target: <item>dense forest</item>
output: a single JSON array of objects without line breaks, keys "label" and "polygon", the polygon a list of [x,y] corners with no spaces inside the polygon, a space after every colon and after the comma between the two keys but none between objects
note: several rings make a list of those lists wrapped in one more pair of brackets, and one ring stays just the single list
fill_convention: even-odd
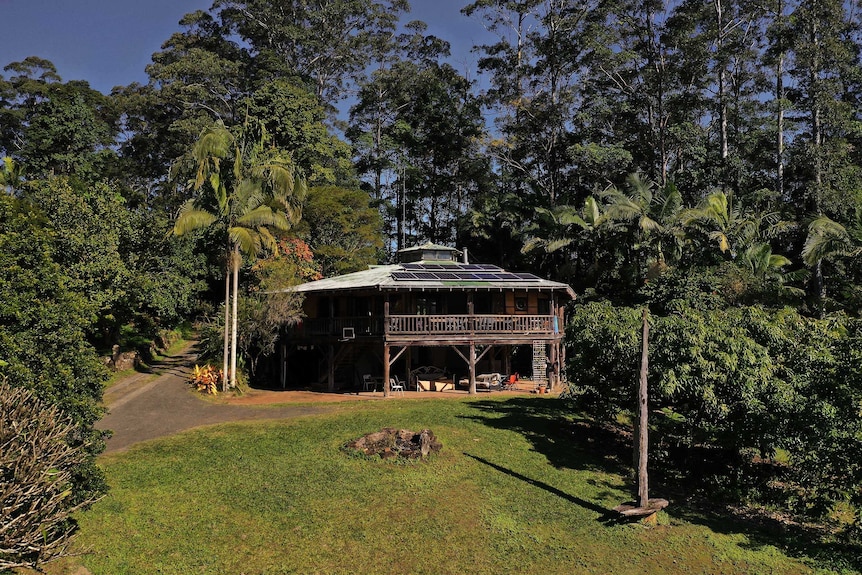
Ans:
[{"label": "dense forest", "polygon": [[[461,13],[497,40],[474,49],[487,85],[481,89],[453,65],[448,42],[410,18],[408,0],[216,0],[210,10],[188,13],[145,70],[149,80],[101,94],[83,81],[63,81],[51,62],[35,56],[4,66],[0,81],[0,377],[57,404],[90,434],[89,450],[99,452],[96,422],[106,373],[97,356],[196,321],[211,335],[226,323],[225,293],[238,295],[240,365],[247,374],[271,348],[273,333],[297,317],[296,301],[272,298],[269,289],[392,261],[396,250],[426,241],[468,248],[474,259],[567,282],[578,292],[567,331],[568,401],[597,420],[617,422],[634,406],[641,310],[648,307],[653,321],[650,376],[658,459],[669,487],[693,467],[703,467],[697,490],[756,507],[779,508],[857,538],[862,528],[862,190],[862,31],[857,3],[828,0],[476,0]],[[80,491],[104,489],[94,465],[80,467]],[[220,358],[221,342],[216,335],[209,344]]]}]

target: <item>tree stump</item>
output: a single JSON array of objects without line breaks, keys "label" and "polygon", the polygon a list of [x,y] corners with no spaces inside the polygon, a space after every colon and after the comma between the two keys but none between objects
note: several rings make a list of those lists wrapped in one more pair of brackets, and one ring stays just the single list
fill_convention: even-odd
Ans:
[{"label": "tree stump", "polygon": [[378,456],[384,459],[394,458],[413,459],[425,459],[429,454],[438,452],[442,449],[442,445],[437,439],[431,430],[425,429],[419,432],[403,429],[397,430],[393,428],[384,428],[379,431],[367,434],[346,444],[344,449],[370,456]]}]

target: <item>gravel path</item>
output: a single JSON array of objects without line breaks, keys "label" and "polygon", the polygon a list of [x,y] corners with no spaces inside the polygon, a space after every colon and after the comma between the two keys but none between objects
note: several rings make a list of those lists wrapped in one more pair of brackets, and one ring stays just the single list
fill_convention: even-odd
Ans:
[{"label": "gravel path", "polygon": [[107,440],[106,453],[121,451],[138,442],[166,436],[195,427],[233,421],[278,419],[317,414],[326,410],[326,404],[272,407],[221,404],[208,401],[196,394],[186,382],[197,356],[191,343],[185,349],[154,366],[154,374],[137,373],[120,381],[106,391],[104,400],[108,408],[108,414],[97,424],[96,428],[113,431],[113,436]]}]

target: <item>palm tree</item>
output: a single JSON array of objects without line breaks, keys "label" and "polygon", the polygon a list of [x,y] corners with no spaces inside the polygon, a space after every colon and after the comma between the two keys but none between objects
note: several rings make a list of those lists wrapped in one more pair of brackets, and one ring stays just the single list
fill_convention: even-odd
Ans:
[{"label": "palm tree", "polygon": [[[672,185],[657,190],[654,182],[644,179],[638,172],[627,176],[626,193],[613,186],[605,190],[600,195],[604,201],[606,218],[610,222],[622,223],[627,225],[632,236],[630,243],[635,250],[645,247],[647,251],[647,258],[653,260],[653,266],[666,267],[666,249],[669,241],[677,254],[680,247],[681,233],[678,226],[679,215],[682,199],[678,190]],[[637,265],[640,271],[641,263],[638,258]]]},{"label": "palm tree", "polygon": [[738,258],[739,265],[746,269],[759,284],[761,290],[775,290],[777,295],[784,295],[801,296],[805,292],[798,288],[786,285],[786,281],[794,281],[803,279],[807,274],[806,270],[784,271],[784,268],[792,263],[790,259],[782,255],[773,253],[771,246],[767,243],[755,243],[747,248]]},{"label": "palm tree", "polygon": [[835,259],[839,257],[854,257],[862,253],[862,209],[858,209],[852,226],[848,229],[824,215],[817,216],[808,224],[808,234],[802,250],[802,256],[805,263],[814,269],[814,289],[822,311],[822,305],[826,297],[826,289],[821,270],[823,261]]},{"label": "palm tree", "polygon": [[[263,127],[256,131],[248,122],[241,128],[240,137],[235,137],[221,122],[205,129],[191,151],[191,159],[198,165],[193,187],[197,196],[182,207],[174,227],[174,233],[178,235],[213,226],[220,228],[226,236],[227,267],[225,297],[224,370],[223,387],[236,386],[238,276],[243,254],[254,258],[265,249],[277,253],[277,241],[270,230],[286,230],[299,221],[301,214],[300,204],[306,192],[305,181],[295,176],[295,168],[289,155],[268,145],[269,139]],[[230,335],[230,365],[228,365],[228,341]],[[231,308],[231,318],[228,322],[228,304]],[[232,165],[225,163],[232,156]]]},{"label": "palm tree", "polygon": [[575,278],[579,275],[578,270],[584,253],[592,253],[594,261],[593,267],[598,266],[598,249],[594,247],[591,250],[590,244],[595,241],[595,237],[607,223],[607,216],[602,211],[602,206],[592,195],[585,199],[583,208],[579,210],[570,205],[559,205],[552,209],[535,208],[536,220],[525,232],[529,234],[521,249],[521,253],[526,254],[539,248],[548,254],[553,254],[575,242],[576,246],[568,252],[567,261],[575,259],[574,270],[569,270],[568,262],[558,270],[565,277]]}]

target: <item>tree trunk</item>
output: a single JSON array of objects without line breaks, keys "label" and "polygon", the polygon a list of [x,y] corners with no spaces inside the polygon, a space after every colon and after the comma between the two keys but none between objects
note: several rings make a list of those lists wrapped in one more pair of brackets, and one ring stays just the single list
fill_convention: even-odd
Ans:
[{"label": "tree trunk", "polygon": [[230,315],[231,291],[230,287],[232,267],[230,263],[231,254],[229,254],[226,268],[225,287],[225,309],[224,326],[223,359],[222,386],[222,391],[227,392],[229,380],[229,351]]},{"label": "tree trunk", "polygon": [[[776,98],[778,103],[777,112],[777,148],[776,152],[777,166],[777,179],[776,184],[779,201],[783,200],[784,192],[784,84],[783,80],[784,68],[784,49],[782,37],[779,35],[779,42],[778,57],[776,65]],[[783,17],[783,0],[778,1],[776,20],[781,24]]]},{"label": "tree trunk", "polygon": [[[719,67],[718,76],[718,94],[720,133],[720,145],[722,165],[722,169],[726,170],[727,159],[729,154],[728,135],[728,128],[726,86],[726,71],[724,61],[723,48],[725,31],[724,28],[723,9],[721,0],[715,0],[714,4],[716,16],[717,34],[717,39],[716,54]],[[723,184],[726,183],[727,175],[723,174]]]},{"label": "tree trunk", "polygon": [[647,385],[648,363],[648,339],[649,333],[648,310],[644,308],[643,315],[643,328],[642,351],[638,398],[637,439],[638,461],[637,473],[638,485],[638,506],[643,507],[649,507],[648,482],[648,389]]},{"label": "tree trunk", "polygon": [[236,387],[237,381],[237,348],[238,316],[238,272],[240,264],[240,256],[238,246],[234,246],[232,257],[233,298],[232,301],[232,317],[231,346],[230,387]]}]

